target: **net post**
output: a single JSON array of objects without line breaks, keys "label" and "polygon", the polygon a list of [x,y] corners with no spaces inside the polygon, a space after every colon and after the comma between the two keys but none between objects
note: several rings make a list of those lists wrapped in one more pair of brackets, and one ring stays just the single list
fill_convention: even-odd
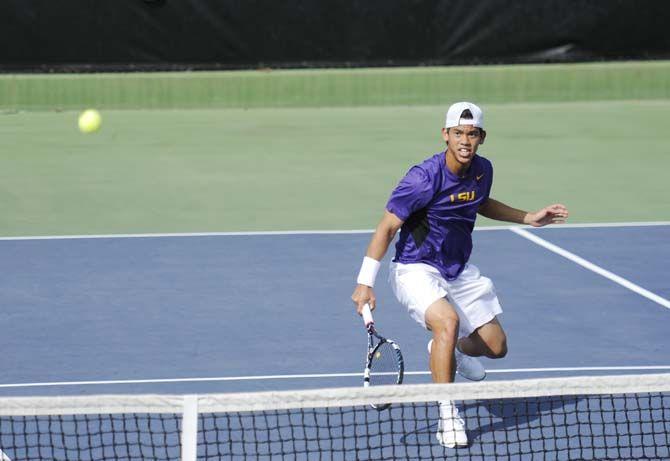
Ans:
[{"label": "net post", "polygon": [[198,395],[185,395],[183,402],[183,414],[181,440],[181,461],[196,461],[197,455],[197,441],[198,407]]}]

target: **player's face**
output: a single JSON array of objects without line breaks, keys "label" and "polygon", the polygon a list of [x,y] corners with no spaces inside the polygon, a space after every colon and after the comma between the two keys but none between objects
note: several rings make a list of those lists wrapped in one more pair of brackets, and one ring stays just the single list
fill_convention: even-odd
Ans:
[{"label": "player's face", "polygon": [[442,133],[444,141],[447,143],[447,155],[451,156],[461,164],[469,164],[472,160],[480,144],[484,142],[486,134],[482,129],[469,125],[461,125],[447,129],[443,128]]}]

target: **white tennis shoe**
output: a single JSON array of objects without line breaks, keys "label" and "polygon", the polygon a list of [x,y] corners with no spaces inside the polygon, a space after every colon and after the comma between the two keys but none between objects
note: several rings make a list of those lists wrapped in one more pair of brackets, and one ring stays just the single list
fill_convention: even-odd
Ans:
[{"label": "white tennis shoe", "polygon": [[468,447],[468,440],[464,421],[460,416],[458,410],[452,401],[438,401],[440,418],[438,424],[438,429],[436,433],[436,438],[441,445],[448,448]]},{"label": "white tennis shoe", "polygon": [[[467,379],[473,381],[482,381],[486,376],[486,372],[483,366],[479,360],[463,353],[456,346],[455,350],[456,368],[457,373]],[[431,339],[428,343],[427,347],[429,355],[431,352],[432,344],[433,340]]]}]

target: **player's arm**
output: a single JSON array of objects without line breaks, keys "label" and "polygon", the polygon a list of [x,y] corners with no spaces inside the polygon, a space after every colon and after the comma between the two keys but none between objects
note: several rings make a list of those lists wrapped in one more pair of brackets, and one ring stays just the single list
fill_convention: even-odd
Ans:
[{"label": "player's arm", "polygon": [[404,222],[394,214],[385,210],[384,215],[377,226],[367,250],[357,281],[357,285],[353,293],[351,298],[355,305],[358,313],[361,314],[362,308],[368,302],[373,310],[375,307],[375,297],[373,289],[375,279],[380,266],[380,262],[386,253],[390,244]]},{"label": "player's arm", "polygon": [[514,208],[492,198],[488,198],[478,209],[478,213],[486,217],[491,219],[529,225],[536,227],[541,227],[550,224],[557,224],[565,222],[569,214],[567,208],[561,204],[553,204],[534,212],[528,212]]}]

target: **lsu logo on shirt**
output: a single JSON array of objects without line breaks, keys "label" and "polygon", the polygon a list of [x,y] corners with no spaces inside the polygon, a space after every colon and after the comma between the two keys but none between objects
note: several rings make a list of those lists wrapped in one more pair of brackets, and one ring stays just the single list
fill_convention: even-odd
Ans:
[{"label": "lsu logo on shirt", "polygon": [[465,202],[474,201],[476,197],[476,194],[474,190],[473,191],[467,192],[463,192],[456,194],[451,194],[450,196],[450,200],[452,203],[455,202]]}]

